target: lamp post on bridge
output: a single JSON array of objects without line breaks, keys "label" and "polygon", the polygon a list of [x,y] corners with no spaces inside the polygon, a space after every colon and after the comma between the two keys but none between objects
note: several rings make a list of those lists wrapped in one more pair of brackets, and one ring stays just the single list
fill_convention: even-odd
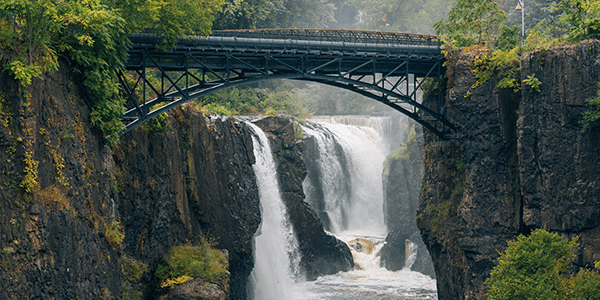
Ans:
[{"label": "lamp post on bridge", "polygon": [[521,21],[522,21],[521,24],[522,33],[521,38],[521,45],[525,44],[524,43],[525,37],[524,17],[524,0],[518,0],[518,3],[515,9],[515,10],[520,11],[521,11],[522,16]]}]

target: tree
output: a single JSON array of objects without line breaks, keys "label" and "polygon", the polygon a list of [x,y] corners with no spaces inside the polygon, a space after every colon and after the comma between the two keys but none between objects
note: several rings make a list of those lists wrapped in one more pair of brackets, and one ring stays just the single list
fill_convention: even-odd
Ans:
[{"label": "tree", "polygon": [[335,5],[326,0],[321,1],[309,0],[227,0],[223,7],[223,11],[216,16],[215,29],[246,29],[269,28],[327,28],[330,23],[335,22],[334,15]]},{"label": "tree", "polygon": [[178,37],[193,35],[202,35],[206,36],[210,34],[214,19],[215,14],[221,11],[224,0],[115,0],[113,1],[105,0],[110,2],[108,5],[120,11],[121,16],[125,19],[127,26],[126,28],[128,32],[134,32],[149,31],[164,35],[162,42],[162,47],[167,49],[172,47],[175,44]]},{"label": "tree", "polygon": [[586,100],[588,106],[588,110],[583,113],[583,118],[581,122],[583,126],[583,132],[584,132],[591,127],[600,120],[600,84],[597,92],[597,96]]},{"label": "tree", "polygon": [[577,238],[572,238],[570,241],[561,237],[555,233],[550,233],[542,229],[534,230],[529,236],[520,235],[517,240],[508,242],[508,248],[500,256],[498,265],[494,267],[489,278],[485,282],[489,289],[487,295],[490,300],[566,299],[600,299],[600,276],[596,271],[583,270],[569,278],[566,273],[574,256],[572,250],[577,244]]},{"label": "tree", "polygon": [[573,41],[578,41],[589,38],[596,39],[600,39],[600,2],[596,0],[564,0],[552,6],[556,11],[562,13],[560,21],[569,24],[569,33],[568,38]]},{"label": "tree", "polygon": [[492,42],[503,22],[507,21],[507,16],[506,12],[498,8],[497,3],[490,0],[457,0],[456,6],[451,9],[448,15],[448,20],[441,19],[435,22],[434,27],[438,35],[445,35],[458,46],[462,47],[477,44],[483,44]]}]

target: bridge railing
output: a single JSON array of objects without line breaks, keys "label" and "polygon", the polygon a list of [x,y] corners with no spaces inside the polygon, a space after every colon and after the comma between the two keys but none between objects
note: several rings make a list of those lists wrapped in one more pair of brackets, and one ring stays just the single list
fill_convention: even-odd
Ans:
[{"label": "bridge railing", "polygon": [[211,36],[227,37],[271,39],[285,39],[319,41],[356,43],[381,44],[398,44],[409,45],[440,46],[443,44],[439,37],[435,36],[418,34],[366,31],[354,30],[311,29],[255,29],[251,30],[225,30],[213,31]]}]

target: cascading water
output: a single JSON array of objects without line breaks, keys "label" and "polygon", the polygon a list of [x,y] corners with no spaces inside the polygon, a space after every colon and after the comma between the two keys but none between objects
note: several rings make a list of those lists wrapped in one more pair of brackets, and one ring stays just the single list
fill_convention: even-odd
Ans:
[{"label": "cascading water", "polygon": [[[396,127],[396,135],[402,134],[398,122],[389,118],[363,118],[353,117],[320,118],[307,123],[303,128],[306,139],[305,161],[309,170],[308,175],[303,184],[307,202],[317,210],[327,229],[350,246],[356,266],[355,270],[320,277],[314,282],[303,282],[303,289],[309,292],[311,296],[305,299],[437,299],[435,281],[428,276],[409,270],[416,258],[416,246],[410,242],[406,244],[406,266],[403,270],[394,272],[380,267],[379,252],[385,241],[386,230],[383,219],[382,166],[386,156],[399,143],[386,141],[383,137],[386,128]],[[358,124],[363,126],[346,125]]]},{"label": "cascading water", "polygon": [[248,293],[253,300],[301,299],[295,285],[292,272],[294,268],[293,263],[298,261],[291,256],[298,252],[294,250],[297,245],[291,226],[287,219],[284,204],[281,199],[276,174],[276,169],[267,137],[262,130],[253,124],[248,123],[255,133],[252,137],[256,161],[254,168],[257,179],[261,206],[262,220],[260,227],[254,237],[255,253],[255,266],[250,276],[249,289]]},{"label": "cascading water", "polygon": [[[328,217],[330,226],[329,230],[335,233],[350,230],[358,230],[385,234],[385,227],[383,219],[383,195],[381,174],[386,154],[382,146],[382,141],[379,135],[372,127],[350,126],[335,123],[307,124],[304,129],[305,134],[314,137],[319,154],[317,159],[318,177],[305,180],[305,191],[307,195],[307,202],[318,207],[324,207]],[[323,197],[320,199],[313,199],[314,188],[321,188]],[[317,200],[324,204],[316,204]],[[309,172],[309,176],[314,175]]]},{"label": "cascading water", "polygon": [[[275,166],[267,138],[261,130],[253,124],[248,124],[254,131],[253,142],[256,159],[255,170],[261,201],[262,223],[254,238],[255,250],[255,266],[250,277],[248,294],[252,300],[296,299],[301,300],[355,299],[437,299],[435,281],[425,275],[409,270],[416,257],[416,245],[406,243],[406,269],[394,272],[380,267],[379,252],[385,242],[386,229],[383,219],[383,209],[382,168],[384,159],[393,147],[380,136],[381,128],[386,128],[385,121],[376,118],[368,121],[380,130],[371,127],[340,124],[332,119],[320,119],[327,122],[307,122],[303,129],[306,139],[305,149],[312,149],[312,157],[304,156],[309,170],[308,175],[303,184],[307,202],[319,213],[327,229],[350,246],[356,267],[352,271],[318,277],[316,281],[298,282],[298,268],[297,243],[280,196]],[[343,122],[348,124],[352,118],[346,117]]]}]

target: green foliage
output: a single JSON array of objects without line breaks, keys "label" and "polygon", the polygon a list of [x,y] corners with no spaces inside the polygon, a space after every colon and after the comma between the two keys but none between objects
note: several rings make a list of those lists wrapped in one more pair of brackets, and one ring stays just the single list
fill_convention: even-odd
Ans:
[{"label": "green foliage", "polygon": [[452,8],[448,14],[448,20],[440,19],[434,23],[434,27],[438,35],[445,35],[457,46],[462,47],[493,42],[502,23],[507,21],[507,14],[503,10],[499,9],[497,3],[491,0],[457,0],[456,5]]},{"label": "green foliage", "polygon": [[138,32],[148,30],[159,33],[163,35],[160,48],[167,50],[173,47],[176,42],[178,37],[184,37],[190,35],[202,35],[206,36],[210,34],[215,14],[221,11],[221,6],[226,2],[223,0],[117,0],[110,1],[110,5],[120,11],[127,24],[127,31],[134,32]]},{"label": "green foliage", "polygon": [[105,228],[105,239],[111,247],[115,250],[116,250],[120,249],[122,241],[124,240],[125,236],[123,232],[123,227],[119,222],[113,221],[112,222],[104,224]]},{"label": "green foliage", "polygon": [[564,23],[569,25],[568,39],[574,41],[578,41],[586,39],[600,39],[600,2],[596,0],[564,0],[553,5],[554,10],[558,13],[561,13],[560,22]]},{"label": "green foliage", "polygon": [[139,283],[144,275],[149,272],[149,267],[145,264],[132,258],[127,256],[122,256],[122,272],[124,280],[130,283]]},{"label": "green foliage", "polygon": [[581,122],[583,127],[582,132],[584,132],[591,127],[596,124],[597,124],[600,119],[600,84],[598,89],[596,97],[585,100],[588,105],[588,110],[583,113],[583,118]]},{"label": "green foliage", "polygon": [[215,23],[215,29],[244,29],[267,28],[326,28],[328,23],[335,23],[334,14],[335,6],[331,1],[323,0],[318,1],[310,0],[226,0],[223,9],[222,13],[218,14]]},{"label": "green foliage", "polygon": [[218,114],[229,115],[258,113],[261,103],[266,97],[267,91],[262,89],[252,88],[240,88],[234,87],[210,94],[197,100],[201,104],[208,110]]},{"label": "green foliage", "polygon": [[497,75],[498,88],[512,88],[516,93],[520,88],[520,84],[518,78],[520,77],[520,73],[518,49],[515,48],[509,51],[497,50],[490,55],[488,53],[484,52],[476,56],[472,69],[477,81],[472,87],[474,89],[480,86]]},{"label": "green foliage", "polygon": [[187,277],[199,277],[204,280],[217,283],[221,275],[226,274],[228,266],[227,257],[219,250],[213,248],[213,244],[207,240],[203,238],[198,245],[182,245],[173,247],[164,257],[165,264],[159,265],[156,270],[155,275],[160,281],[162,287],[172,288],[174,284],[187,281]]},{"label": "green foliage", "polygon": [[301,140],[305,137],[302,130],[302,125],[305,125],[305,120],[301,118],[294,118],[293,122],[293,126],[295,138],[297,140]]},{"label": "green foliage", "polygon": [[520,26],[516,25],[509,27],[505,25],[501,25],[500,29],[500,33],[498,37],[497,44],[497,48],[504,51],[509,51],[517,47],[519,43],[520,39]]},{"label": "green foliage", "polygon": [[59,2],[48,0],[11,0],[0,3],[0,58],[5,69],[24,86],[31,84],[32,78],[41,76],[43,72],[56,70],[58,66],[58,57],[63,54],[70,58],[75,72],[82,75],[83,85],[88,88],[89,95],[93,102],[92,122],[106,134],[115,136],[121,129],[120,117],[123,111],[123,101],[118,95],[118,84],[115,74],[115,70],[122,68],[126,53],[127,38],[124,34],[124,21],[115,11],[101,4],[99,0],[78,1],[68,0]]},{"label": "green foliage", "polygon": [[530,87],[533,90],[539,93],[540,91],[541,93],[540,86],[542,83],[540,80],[535,77],[535,74],[530,74],[532,75],[528,75],[527,78],[523,80],[523,84],[524,83]]},{"label": "green foliage", "polygon": [[49,0],[32,1],[28,0],[7,0],[0,3],[0,61],[4,69],[24,86],[31,84],[32,78],[40,76],[44,71],[55,70],[58,66],[58,58],[57,51],[53,47],[55,35],[66,25],[60,18],[61,16],[53,2]]},{"label": "green foliage", "polygon": [[530,51],[536,49],[546,49],[553,45],[560,43],[561,39],[554,36],[557,31],[556,26],[546,26],[543,20],[537,24],[535,26],[533,29],[529,30],[529,34],[528,34],[524,44],[524,50]]},{"label": "green foliage", "polygon": [[[162,133],[172,131],[172,128],[168,124],[168,115],[165,111],[157,116],[143,123],[140,127],[145,130],[151,133]],[[152,110],[157,109],[161,106],[164,106],[159,104],[159,105],[153,107]]]},{"label": "green foliage", "polygon": [[109,145],[118,143],[118,134],[123,128],[120,118],[124,111],[125,100],[119,94],[119,84],[116,74],[116,70],[122,70],[126,58],[128,41],[125,32],[136,30],[150,30],[164,35],[162,48],[170,48],[179,36],[190,34],[209,34],[214,14],[220,10],[223,0],[119,0],[115,1],[101,0],[65,0],[61,1],[45,0],[8,0],[0,2],[0,62],[5,70],[24,86],[31,84],[33,78],[41,76],[45,72],[57,70],[59,57],[64,56],[70,59],[72,69],[87,89],[92,107],[90,118],[93,125],[102,131]]},{"label": "green foliage", "polygon": [[286,89],[282,87],[279,87],[270,93],[269,93],[265,100],[261,103],[262,109],[266,110],[271,109],[279,112],[283,112],[304,118],[311,116],[307,110],[302,103],[301,96],[293,91]]},{"label": "green foliage", "polygon": [[498,265],[492,270],[491,275],[485,282],[489,289],[487,295],[490,300],[501,300],[517,299],[521,300],[534,299],[599,299],[600,274],[587,270],[580,271],[577,275],[569,277],[564,275],[570,266],[570,262],[574,257],[572,250],[577,244],[577,237],[569,240],[563,238],[554,233],[550,233],[542,229],[534,230],[529,236],[520,235],[515,241],[509,241],[507,249],[501,254]]},{"label": "green foliage", "polygon": [[371,30],[397,32],[405,32],[425,34],[434,34],[433,21],[445,17],[454,1],[442,0],[349,0],[349,3],[358,9],[361,14],[359,21],[358,28],[366,30]]},{"label": "green foliage", "polygon": [[204,106],[205,109],[213,113],[221,115],[232,116],[236,114],[232,108],[227,108],[231,106],[230,102],[227,102],[226,105],[219,104],[215,103],[209,103]]}]

